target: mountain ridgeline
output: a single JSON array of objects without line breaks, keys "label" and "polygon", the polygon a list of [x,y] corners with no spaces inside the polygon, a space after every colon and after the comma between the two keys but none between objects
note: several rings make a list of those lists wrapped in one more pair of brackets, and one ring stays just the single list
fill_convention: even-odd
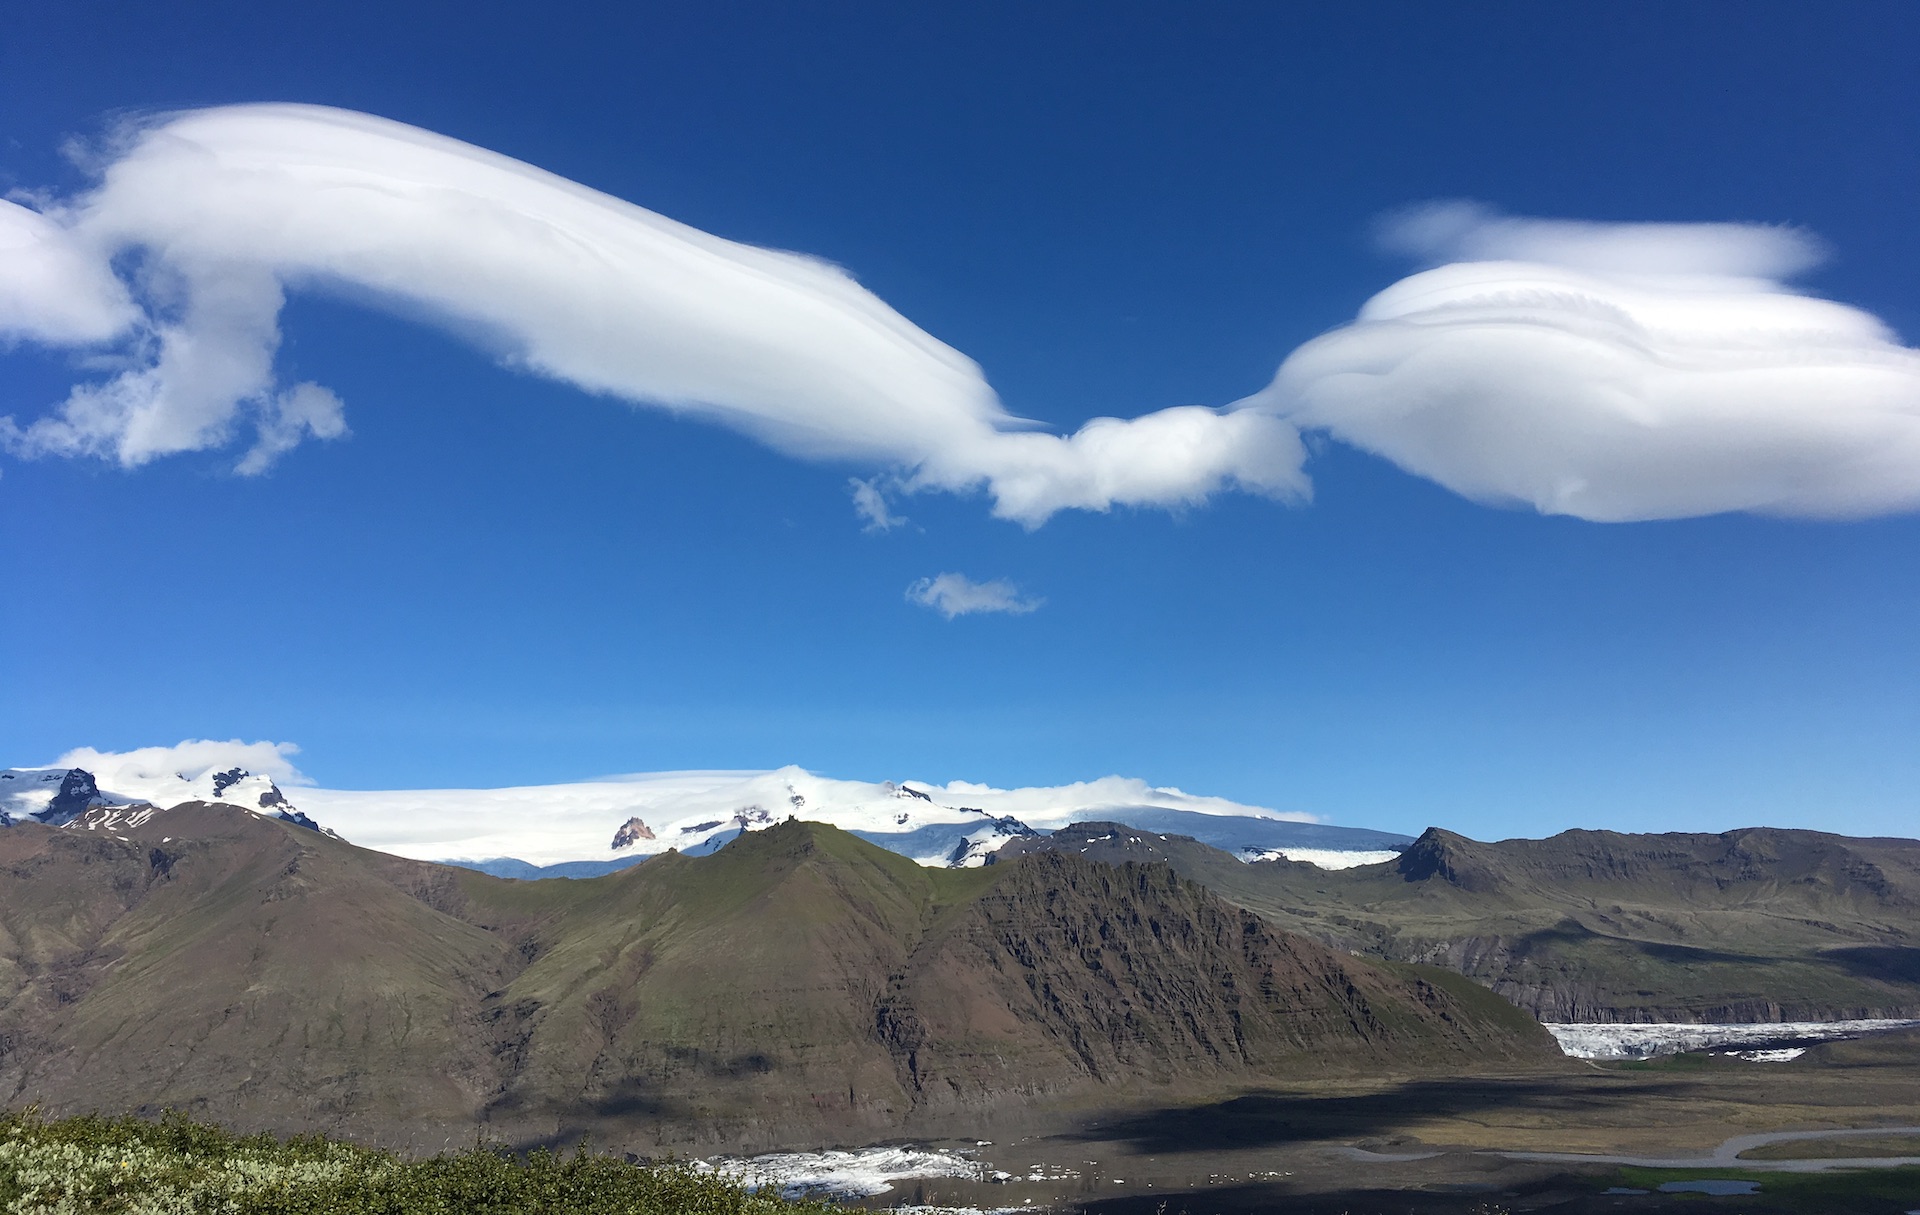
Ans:
[{"label": "mountain ridgeline", "polygon": [[1053,850],[1111,863],[1160,862],[1279,927],[1363,956],[1442,965],[1479,981],[1546,1021],[1761,1021],[1920,1016],[1920,840],[1851,838],[1800,830],[1750,829],[1718,834],[1631,835],[1574,830],[1546,839],[1482,843],[1436,828],[1426,832],[1394,861],[1333,872],[1282,860],[1246,864],[1195,841],[1111,823],[1080,823],[1047,837],[1009,842],[999,860]]},{"label": "mountain ridgeline", "polygon": [[94,832],[23,823],[0,834],[0,1092],[9,1106],[38,1102],[50,1112],[173,1108],[238,1126],[322,1130],[426,1146],[470,1139],[479,1123],[511,1143],[591,1135],[603,1146],[760,1146],[809,1138],[836,1143],[1018,1120],[1034,1111],[1113,1106],[1230,1091],[1278,1078],[1564,1065],[1543,1029],[1502,999],[1442,969],[1368,962],[1275,928],[1161,864],[1106,864],[1054,851],[969,870],[928,869],[829,826],[793,821],[743,835],[712,856],[669,855],[593,880],[522,882],[375,853],[235,806],[192,802]]}]

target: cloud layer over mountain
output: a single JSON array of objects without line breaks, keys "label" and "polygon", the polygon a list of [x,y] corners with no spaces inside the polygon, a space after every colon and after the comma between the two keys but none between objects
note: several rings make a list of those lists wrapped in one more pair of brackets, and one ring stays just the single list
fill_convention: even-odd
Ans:
[{"label": "cloud layer over mountain", "polygon": [[122,752],[103,751],[88,746],[67,751],[46,767],[84,769],[95,776],[100,788],[117,791],[134,791],[142,795],[153,782],[174,779],[196,780],[210,772],[236,766],[289,787],[311,784],[291,760],[301,749],[295,744],[286,742],[194,739],[171,746],[149,746]]}]

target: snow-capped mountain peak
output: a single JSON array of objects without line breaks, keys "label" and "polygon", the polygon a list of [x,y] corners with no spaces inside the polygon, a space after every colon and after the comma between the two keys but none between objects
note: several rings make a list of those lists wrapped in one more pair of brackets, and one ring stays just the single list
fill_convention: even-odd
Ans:
[{"label": "snow-capped mountain peak", "polygon": [[122,764],[94,772],[80,767],[18,768],[0,771],[0,827],[27,820],[85,830],[125,830],[139,813],[195,801],[219,802],[240,806],[266,816],[334,835],[295,806],[268,775],[256,774],[238,765],[221,768],[211,765],[197,772],[143,770],[138,764]]}]

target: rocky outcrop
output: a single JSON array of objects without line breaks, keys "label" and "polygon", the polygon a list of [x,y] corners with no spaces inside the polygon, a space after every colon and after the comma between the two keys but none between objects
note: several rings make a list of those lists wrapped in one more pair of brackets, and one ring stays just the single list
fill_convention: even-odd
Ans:
[{"label": "rocky outcrop", "polygon": [[252,774],[246,770],[237,766],[225,771],[213,773],[211,777],[213,795],[215,800],[222,800],[227,790]]},{"label": "rocky outcrop", "polygon": [[1499,865],[1485,855],[1483,846],[1463,836],[1438,828],[1430,828],[1402,853],[1395,864],[1396,871],[1407,882],[1441,881],[1464,890],[1480,893],[1493,893],[1503,886]]},{"label": "rocky outcrop", "polygon": [[57,790],[44,810],[33,816],[41,822],[56,826],[64,825],[94,806],[108,803],[108,799],[99,791],[93,775],[85,770],[75,768],[66,772]]},{"label": "rocky outcrop", "polygon": [[642,840],[651,841],[656,838],[655,833],[643,820],[636,816],[628,819],[616,832],[611,843],[611,848],[616,851],[628,848]]}]

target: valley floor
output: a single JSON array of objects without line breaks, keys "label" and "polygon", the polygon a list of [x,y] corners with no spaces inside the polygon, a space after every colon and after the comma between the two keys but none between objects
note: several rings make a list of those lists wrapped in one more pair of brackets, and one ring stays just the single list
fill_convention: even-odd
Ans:
[{"label": "valley floor", "polygon": [[[1808,1174],[1779,1173],[1788,1145],[1760,1143],[1767,1133],[1920,1126],[1920,1034],[1869,1059],[1844,1054],[1808,1065],[1752,1063],[1727,1057],[1685,1056],[1634,1064],[1592,1064],[1585,1072],[1269,1087],[1216,1102],[1086,1118],[1071,1127],[990,1144],[951,1143],[1015,1179],[997,1184],[952,1178],[902,1183],[863,1204],[1069,1210],[1110,1215],[1236,1215],[1261,1211],[1352,1213],[1550,1211],[1559,1213],[1689,1211],[1904,1213],[1920,1208],[1920,1167]],[[1644,1189],[1688,1177],[1763,1179],[1760,1197],[1733,1199],[1681,1194],[1607,1195],[1607,1188]],[[1670,1160],[1666,1171],[1631,1170],[1609,1157]],[[1804,1155],[1831,1166],[1832,1142],[1809,1139]],[[1914,1140],[1893,1134],[1884,1140],[1886,1152],[1908,1152]],[[1848,1155],[1884,1155],[1880,1148],[1856,1147]]]}]

